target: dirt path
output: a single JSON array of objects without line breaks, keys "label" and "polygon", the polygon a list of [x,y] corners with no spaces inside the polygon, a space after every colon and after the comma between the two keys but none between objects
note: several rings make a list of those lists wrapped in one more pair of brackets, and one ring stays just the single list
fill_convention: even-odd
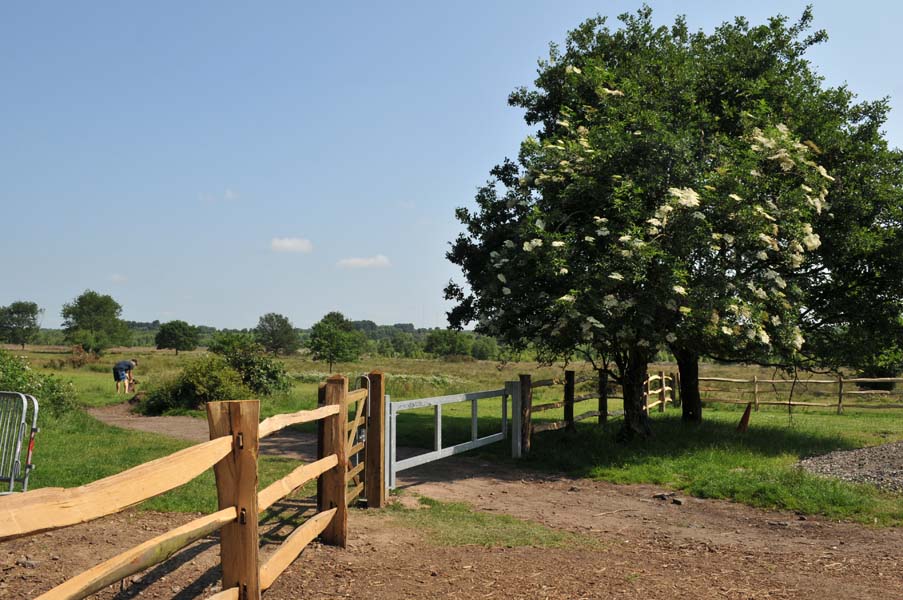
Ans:
[{"label": "dirt path", "polygon": [[[88,409],[90,415],[107,424],[121,428],[155,433],[195,442],[203,442],[209,439],[208,424],[202,419],[186,416],[170,416],[148,417],[131,412],[131,406],[127,403]],[[308,462],[316,460],[317,450],[316,435],[296,431],[289,429],[284,429],[260,441],[260,450],[262,454],[282,456]]]},{"label": "dirt path", "polygon": [[[369,599],[505,598],[570,599],[586,598],[687,599],[838,599],[903,598],[903,530],[879,529],[753,509],[732,503],[680,497],[681,505],[652,497],[661,490],[648,486],[620,486],[584,480],[540,476],[528,471],[502,469],[481,460],[458,457],[406,473],[400,482],[406,496],[421,494],[443,500],[468,502],[480,510],[509,514],[596,538],[597,546],[559,549],[530,548],[438,547],[420,532],[400,525],[390,512],[354,510],[351,514],[349,548],[344,550],[312,544],[264,597],[278,600],[339,597]],[[106,557],[192,518],[186,515],[127,512],[83,525],[0,544],[0,597],[28,598]],[[217,542],[208,537],[157,568],[98,594],[98,598],[203,598],[217,589]],[[281,534],[265,523],[262,532]],[[83,552],[65,552],[72,547],[86,548]]]}]

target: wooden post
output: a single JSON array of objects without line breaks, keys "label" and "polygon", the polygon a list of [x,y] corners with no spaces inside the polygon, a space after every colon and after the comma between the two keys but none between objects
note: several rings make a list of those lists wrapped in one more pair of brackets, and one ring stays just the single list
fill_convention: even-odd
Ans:
[{"label": "wooden post", "polygon": [[[320,459],[326,457],[324,440],[325,436],[325,419],[321,419],[317,421],[317,458]],[[317,512],[324,512],[323,495],[323,478],[318,476],[316,490]],[[320,383],[318,387],[318,406],[325,406],[325,383]]]},{"label": "wooden post", "polygon": [[366,421],[365,458],[364,478],[365,482],[365,494],[368,508],[382,508],[386,505],[385,473],[385,437],[386,425],[385,402],[385,377],[381,371],[375,370],[369,373],[370,396],[368,402],[367,410],[369,415]]},{"label": "wooden post", "polygon": [[759,412],[758,384],[758,379],[757,375],[753,378],[754,387],[753,394],[755,412]]},{"label": "wooden post", "polygon": [[565,370],[564,398],[564,419],[566,423],[566,430],[572,432],[576,431],[576,427],[574,419],[575,378],[575,372],[572,370]]},{"label": "wooden post", "polygon": [[339,414],[324,418],[323,456],[335,454],[339,464],[320,476],[322,490],[321,497],[321,509],[325,511],[336,507],[337,511],[329,524],[323,531],[322,538],[325,544],[345,547],[347,542],[347,531],[346,484],[345,477],[347,468],[346,439],[345,429],[348,419],[348,410],[347,399],[348,381],[343,375],[333,375],[326,381],[324,405],[339,405]]},{"label": "wooden post", "polygon": [[520,458],[522,455],[521,438],[520,430],[521,432],[521,398],[520,385],[519,381],[510,381],[505,383],[506,392],[511,399],[512,406],[511,411],[511,452],[512,458]]},{"label": "wooden post", "polygon": [[531,439],[532,425],[531,421],[532,409],[532,379],[530,374],[519,374],[520,393],[521,429],[520,434],[522,455],[529,454],[531,446]]},{"label": "wooden post", "polygon": [[837,414],[842,416],[843,412],[843,404],[844,386],[844,382],[842,374],[838,375],[838,399]]},{"label": "wooden post", "polygon": [[598,372],[597,384],[598,402],[598,410],[599,414],[598,419],[598,424],[602,425],[606,423],[608,419],[608,371],[604,369]]},{"label": "wooden post", "polygon": [[665,412],[666,398],[666,382],[665,375],[664,371],[659,371],[658,374],[660,379],[660,383],[659,400],[660,398],[659,412]]},{"label": "wooden post", "polygon": [[239,519],[222,527],[220,536],[223,589],[238,587],[240,599],[259,600],[261,596],[259,580],[257,487],[258,483],[258,446],[259,401],[208,402],[206,406],[210,439],[231,435],[233,439],[233,451],[214,466],[219,510],[235,506]]}]

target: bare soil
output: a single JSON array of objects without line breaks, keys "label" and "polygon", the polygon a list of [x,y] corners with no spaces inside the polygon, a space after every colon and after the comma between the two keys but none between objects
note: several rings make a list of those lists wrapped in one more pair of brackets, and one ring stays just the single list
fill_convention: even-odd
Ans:
[{"label": "bare soil", "polygon": [[[264,596],[271,599],[317,598],[408,599],[465,598],[543,598],[732,599],[801,598],[836,599],[903,598],[903,530],[873,528],[751,508],[727,502],[668,496],[655,498],[663,490],[650,486],[622,486],[586,480],[539,476],[531,472],[499,467],[479,459],[456,457],[404,473],[402,498],[420,494],[441,500],[468,502],[479,510],[512,515],[595,538],[597,545],[562,549],[458,547],[436,546],[421,532],[400,525],[389,511],[351,511],[349,548],[342,550],[313,543]],[[191,519],[193,515],[129,511],[90,523],[0,544],[0,598],[29,598],[113,554]],[[218,590],[218,542],[213,536],[196,543],[161,565],[98,594],[97,598],[201,598]],[[277,541],[286,531],[267,522],[261,527],[269,542]],[[307,508],[303,503],[290,502],[281,506],[286,513]]]}]

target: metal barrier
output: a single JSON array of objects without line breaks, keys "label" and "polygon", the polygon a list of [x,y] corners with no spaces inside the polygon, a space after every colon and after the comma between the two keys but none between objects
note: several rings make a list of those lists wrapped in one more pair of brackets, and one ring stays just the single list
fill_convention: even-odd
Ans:
[{"label": "metal barrier", "polygon": [[[32,459],[37,430],[38,402],[34,396],[13,392],[0,392],[0,494],[8,494],[16,491],[16,484],[21,483],[21,491],[27,491],[29,475],[33,468]],[[31,421],[24,466],[22,462],[22,452],[25,435]]]},{"label": "metal barrier", "polygon": [[[508,425],[507,406],[509,392],[505,389],[500,389],[396,402],[392,403],[390,397],[386,395],[387,430],[386,441],[387,487],[393,490],[396,486],[396,474],[400,471],[404,470],[500,441],[506,438]],[[397,416],[400,411],[433,407],[435,427],[434,447],[432,451],[401,460],[397,460]],[[471,440],[448,447],[442,448],[442,405],[471,401]],[[501,431],[484,437],[478,437],[478,417],[477,400],[501,397]]]}]

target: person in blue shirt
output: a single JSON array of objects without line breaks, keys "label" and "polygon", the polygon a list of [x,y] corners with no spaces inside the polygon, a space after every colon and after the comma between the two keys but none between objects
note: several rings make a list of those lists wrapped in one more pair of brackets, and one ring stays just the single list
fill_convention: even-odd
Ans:
[{"label": "person in blue shirt", "polygon": [[129,383],[132,379],[132,372],[138,363],[138,359],[132,359],[130,360],[124,360],[117,363],[113,366],[113,374],[116,385],[116,394],[120,394],[120,384],[122,388],[122,393],[128,393]]}]

